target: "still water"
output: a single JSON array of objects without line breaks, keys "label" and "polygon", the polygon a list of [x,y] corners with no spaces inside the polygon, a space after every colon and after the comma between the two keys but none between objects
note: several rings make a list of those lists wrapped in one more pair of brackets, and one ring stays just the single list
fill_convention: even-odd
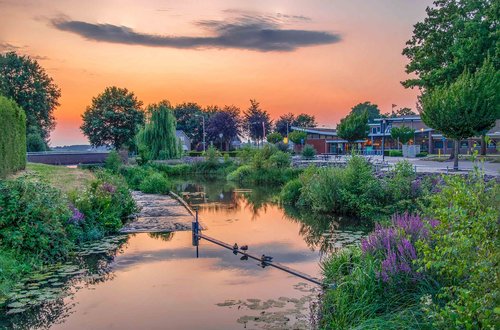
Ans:
[{"label": "still water", "polygon": [[[136,234],[113,238],[101,244],[89,245],[72,264],[63,265],[63,270],[55,275],[51,272],[41,277],[44,281],[30,284],[28,288],[20,288],[18,308],[23,312],[0,316],[0,327],[24,329],[283,329],[310,329],[311,315],[321,290],[315,285],[273,268],[261,268],[254,260],[243,261],[229,251],[204,240],[200,241],[198,259],[192,243],[191,231],[160,234]],[[239,187],[223,181],[179,181],[176,185],[177,191],[195,208],[199,208],[200,221],[206,227],[205,234],[228,243],[249,244],[249,252],[258,255],[264,254],[273,256],[274,260],[297,270],[321,278],[320,260],[345,245],[354,243],[364,234],[358,223],[341,219],[317,219],[281,208],[272,201],[275,190],[271,187]],[[30,294],[47,287],[48,293],[39,294],[42,304],[30,308]],[[57,276],[67,276],[60,281]]]}]

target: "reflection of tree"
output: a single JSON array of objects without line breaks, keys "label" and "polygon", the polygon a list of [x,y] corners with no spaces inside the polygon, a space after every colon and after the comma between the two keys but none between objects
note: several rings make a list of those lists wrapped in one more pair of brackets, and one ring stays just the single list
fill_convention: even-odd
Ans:
[{"label": "reflection of tree", "polygon": [[[86,286],[92,285],[110,280],[114,278],[114,274],[111,269],[110,264],[119,253],[121,252],[128,242],[129,236],[125,236],[115,242],[116,247],[110,250],[106,253],[97,253],[82,257],[75,257],[75,260],[69,260],[73,263],[79,265],[81,269],[87,270],[86,276],[82,277],[67,277],[66,279],[60,278],[64,284],[61,288],[62,297],[44,302],[40,305],[34,306],[21,313],[10,315],[0,314],[0,329],[30,329],[37,328],[47,329],[58,323],[62,322],[72,313],[72,309],[75,304],[68,300],[64,301],[64,295],[71,295],[72,288],[77,284],[82,283]],[[105,237],[102,241],[103,244],[109,244]]]},{"label": "reflection of tree", "polygon": [[242,194],[239,196],[243,197],[246,202],[246,207],[252,214],[252,220],[257,219],[260,215],[260,211],[266,212],[269,205],[274,204],[273,200],[275,196],[279,193],[281,187],[271,186],[251,186],[251,191]]},{"label": "reflection of tree", "polygon": [[323,254],[335,252],[336,248],[334,243],[335,233],[338,232],[352,230],[352,231],[367,230],[370,228],[358,219],[344,217],[303,212],[293,207],[285,206],[284,211],[285,216],[291,221],[296,222],[300,224],[299,234],[303,237],[307,245],[313,250],[317,249]]},{"label": "reflection of tree", "polygon": [[148,233],[148,236],[154,239],[158,239],[166,242],[171,241],[174,235],[174,232],[157,232],[155,233]]}]

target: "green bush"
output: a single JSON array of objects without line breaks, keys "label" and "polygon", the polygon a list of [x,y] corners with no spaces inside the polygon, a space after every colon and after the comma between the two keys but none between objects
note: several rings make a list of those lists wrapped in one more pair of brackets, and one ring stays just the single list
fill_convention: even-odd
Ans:
[{"label": "green bush", "polygon": [[123,164],[122,160],[118,152],[114,150],[108,154],[108,155],[105,160],[105,164],[104,167],[114,173],[118,173],[118,172],[120,168]]},{"label": "green bush", "polygon": [[316,155],[316,151],[313,146],[307,144],[307,145],[304,146],[302,150],[302,157],[306,159],[312,159]]},{"label": "green bush", "polygon": [[232,172],[227,176],[227,180],[231,181],[242,182],[247,181],[250,177],[252,175],[253,171],[252,167],[249,165],[242,165]]},{"label": "green bush", "polygon": [[24,169],[26,164],[26,117],[24,111],[13,101],[0,95],[0,178],[5,177],[9,174],[21,169]]},{"label": "green bush", "polygon": [[439,224],[431,232],[429,242],[423,242],[419,249],[423,256],[419,263],[422,268],[434,278],[440,288],[438,294],[426,297],[428,302],[424,307],[435,328],[442,329],[454,328],[473,329],[493,329],[500,324],[499,301],[500,275],[500,235],[498,219],[500,218],[500,185],[495,182],[485,183],[484,178],[477,170],[467,178],[457,175],[445,177],[445,184],[440,192],[430,197],[431,203],[426,210],[426,215],[437,220]]},{"label": "green bush", "polygon": [[393,157],[402,157],[403,155],[402,151],[398,150],[389,150],[388,152],[388,156]]},{"label": "green bush", "polygon": [[72,203],[75,208],[84,215],[84,220],[75,222],[77,231],[74,234],[77,242],[101,238],[106,235],[116,233],[136,210],[136,205],[133,199],[126,183],[123,178],[104,171],[95,172],[96,177],[85,190],[72,192],[69,196]]},{"label": "green bush", "polygon": [[64,259],[72,247],[72,244],[65,229],[72,225],[69,222],[71,215],[67,201],[57,189],[36,180],[31,180],[26,177],[22,177],[14,180],[0,181],[0,248],[12,250],[17,254],[36,258],[45,262],[52,262]]},{"label": "green bush", "polygon": [[281,151],[278,150],[273,154],[269,157],[269,166],[275,168],[282,169],[287,168],[290,166],[291,162],[291,155],[288,153]]},{"label": "green bush", "polygon": [[298,200],[299,199],[301,194],[302,184],[300,180],[299,179],[295,179],[286,183],[280,193],[280,199],[281,203],[286,204],[294,205]]},{"label": "green bush", "polygon": [[137,190],[144,179],[154,171],[150,168],[145,166],[124,166],[119,169],[121,174],[125,179],[129,187],[133,189]]},{"label": "green bush", "polygon": [[274,132],[267,135],[267,141],[270,143],[275,144],[281,142],[283,140],[283,136],[278,132]]},{"label": "green bush", "polygon": [[168,181],[166,177],[159,173],[153,173],[144,178],[139,187],[140,190],[145,193],[160,194],[166,194],[170,191],[171,185],[169,181]]},{"label": "green bush", "polygon": [[418,158],[426,157],[428,154],[427,152],[419,152],[421,153],[417,153],[416,156]]}]

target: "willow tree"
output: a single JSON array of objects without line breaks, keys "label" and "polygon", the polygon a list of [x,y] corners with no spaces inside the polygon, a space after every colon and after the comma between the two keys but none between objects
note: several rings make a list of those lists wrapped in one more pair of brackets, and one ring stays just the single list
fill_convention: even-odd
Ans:
[{"label": "willow tree", "polygon": [[440,131],[447,137],[455,139],[454,162],[454,170],[458,170],[459,144],[460,140],[480,135],[481,133],[490,129],[494,126],[496,119],[500,118],[500,77],[500,71],[496,70],[490,60],[487,59],[481,68],[473,74],[466,71],[454,82],[425,92],[422,96],[422,110],[421,115],[422,119],[428,126]]},{"label": "willow tree", "polygon": [[157,104],[152,104],[147,107],[147,114],[149,118],[144,127],[140,129],[137,135],[136,140],[143,162],[145,159],[170,159],[180,157],[182,150],[178,139],[176,136],[176,120],[169,101],[162,101]]}]

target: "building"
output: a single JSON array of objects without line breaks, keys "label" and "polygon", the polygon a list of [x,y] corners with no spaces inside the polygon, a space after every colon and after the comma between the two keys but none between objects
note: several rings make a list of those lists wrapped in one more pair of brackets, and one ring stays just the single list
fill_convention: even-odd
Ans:
[{"label": "building", "polygon": [[[364,140],[357,140],[358,148],[367,154],[380,154],[382,150],[382,144],[384,141],[384,150],[401,150],[401,145],[391,137],[391,131],[393,127],[407,126],[415,130],[414,137],[409,143],[419,145],[420,151],[435,154],[439,153],[446,154],[450,153],[454,145],[454,141],[445,137],[439,132],[426,126],[419,116],[401,116],[403,117],[385,118],[376,118],[373,123],[369,123],[368,139]],[[308,144],[313,146],[318,154],[345,154],[347,149],[347,141],[342,139],[337,136],[336,129],[330,128],[304,128],[292,126],[292,130],[303,131],[307,133],[307,137],[303,144]],[[497,120],[495,126],[485,134],[488,138],[487,151],[488,154],[498,153],[497,144],[500,140],[500,120]],[[474,137],[460,141],[460,153],[464,154],[471,153],[475,150],[480,150],[481,137]]]},{"label": "building", "polygon": [[183,130],[176,130],[176,137],[180,140],[182,145],[183,151],[190,151],[191,149],[191,141],[189,137],[187,136]]}]

